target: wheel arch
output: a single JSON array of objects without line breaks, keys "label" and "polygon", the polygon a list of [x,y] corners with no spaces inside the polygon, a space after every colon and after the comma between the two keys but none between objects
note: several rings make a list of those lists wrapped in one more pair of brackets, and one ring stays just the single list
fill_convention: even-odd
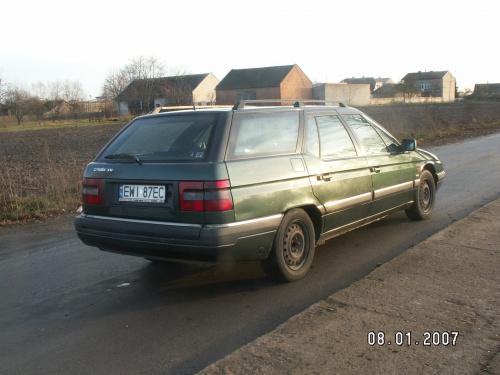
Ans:
[{"label": "wheel arch", "polygon": [[288,209],[285,213],[293,209],[301,209],[306,212],[306,213],[312,221],[315,233],[315,241],[317,242],[319,238],[323,228],[322,217],[321,213],[317,207],[313,205],[306,205],[302,206],[298,206]]},{"label": "wheel arch", "polygon": [[421,169],[422,172],[426,170],[430,172],[432,174],[435,186],[437,187],[438,178],[437,174],[436,169],[433,163],[426,163]]}]

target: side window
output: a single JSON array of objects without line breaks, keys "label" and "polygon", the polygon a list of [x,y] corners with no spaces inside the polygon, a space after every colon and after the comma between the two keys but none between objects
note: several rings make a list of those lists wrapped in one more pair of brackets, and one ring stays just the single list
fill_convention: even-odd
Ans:
[{"label": "side window", "polygon": [[308,124],[308,151],[309,149],[309,133],[313,131],[309,129],[316,122],[320,140],[319,147],[319,151],[321,159],[344,158],[357,156],[356,151],[351,139],[344,126],[337,116],[320,116],[318,117],[309,119]]},{"label": "side window", "polygon": [[228,155],[228,159],[237,159],[295,153],[298,141],[299,119],[299,111],[290,111],[292,112],[270,113],[256,113],[234,114],[229,142]]},{"label": "side window", "polygon": [[375,129],[367,120],[360,115],[343,115],[344,119],[352,129],[361,142],[367,154],[374,154],[387,153],[387,147],[377,131]]}]

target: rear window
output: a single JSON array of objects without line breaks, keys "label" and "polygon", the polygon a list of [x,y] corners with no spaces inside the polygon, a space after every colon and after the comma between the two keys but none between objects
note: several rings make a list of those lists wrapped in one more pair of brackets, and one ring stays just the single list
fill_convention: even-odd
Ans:
[{"label": "rear window", "polygon": [[99,159],[109,161],[114,159],[122,161],[128,159],[142,162],[155,161],[204,160],[210,147],[211,135],[218,120],[218,115],[213,114],[209,115],[199,115],[165,116],[153,118],[138,119],[125,130],[105,151]]},{"label": "rear window", "polygon": [[229,143],[228,154],[227,159],[237,159],[286,154],[295,153],[297,148],[299,125],[299,112],[295,111],[290,112],[238,114],[234,116]]}]

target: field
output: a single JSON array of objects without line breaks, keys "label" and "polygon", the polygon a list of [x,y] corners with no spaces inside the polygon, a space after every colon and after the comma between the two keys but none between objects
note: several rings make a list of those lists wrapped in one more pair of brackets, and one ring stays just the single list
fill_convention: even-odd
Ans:
[{"label": "field", "polygon": [[0,132],[0,209],[0,224],[18,220],[50,215],[65,211],[76,210],[80,204],[81,188],[81,179],[85,165],[91,161],[102,147],[123,127],[125,123],[113,123],[102,125],[96,125],[81,127],[60,127],[35,130]]},{"label": "field", "polygon": [[[90,162],[108,141],[124,126],[125,122],[96,123],[88,126],[66,124],[65,126],[44,124],[42,130],[40,124],[28,124],[23,127],[29,130],[11,131],[18,130],[15,126],[0,127],[0,225],[18,221],[29,220],[77,210],[80,205],[81,193],[81,178],[86,164]],[[420,146],[427,147],[445,142],[455,142],[471,137],[500,131],[500,103],[481,103],[473,108],[470,103],[443,105],[415,105],[362,108],[366,113],[382,124],[398,138],[418,138]]]}]

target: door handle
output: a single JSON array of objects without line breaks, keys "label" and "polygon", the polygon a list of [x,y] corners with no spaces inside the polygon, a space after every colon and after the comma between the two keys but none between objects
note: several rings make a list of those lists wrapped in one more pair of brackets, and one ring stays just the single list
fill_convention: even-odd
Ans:
[{"label": "door handle", "polygon": [[317,176],[317,180],[320,181],[330,181],[333,176],[333,173],[325,173],[321,175],[319,175]]},{"label": "door handle", "polygon": [[381,171],[380,167],[370,167],[370,171],[373,173],[380,173]]}]

